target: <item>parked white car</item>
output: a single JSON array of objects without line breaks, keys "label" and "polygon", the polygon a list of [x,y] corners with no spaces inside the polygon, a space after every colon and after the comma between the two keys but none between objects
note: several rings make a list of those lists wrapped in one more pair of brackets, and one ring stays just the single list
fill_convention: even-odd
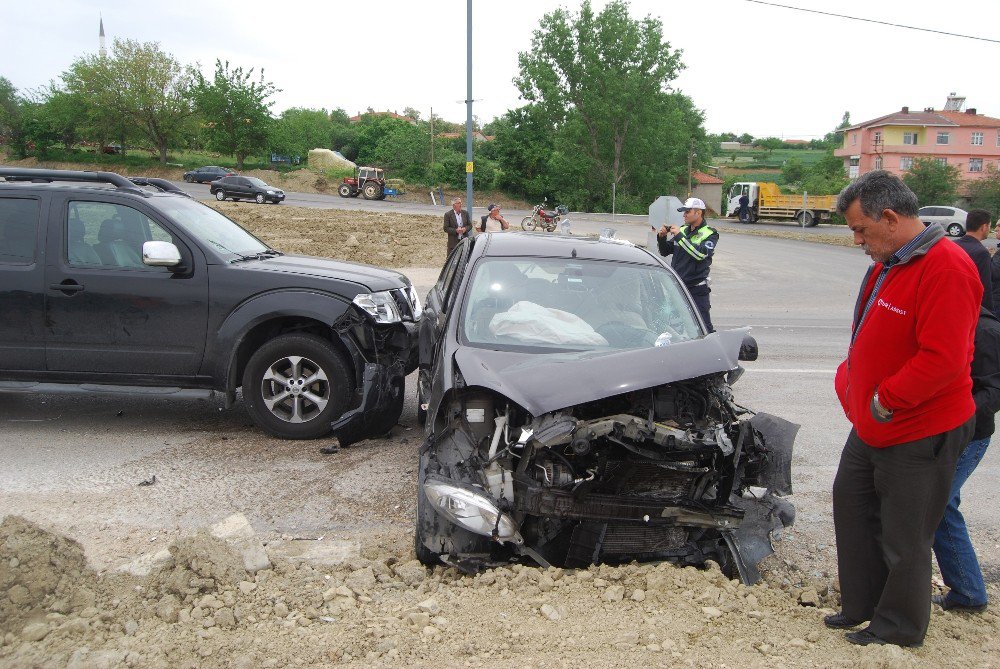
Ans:
[{"label": "parked white car", "polygon": [[949,236],[955,237],[959,237],[964,235],[966,231],[965,225],[968,212],[960,208],[949,206],[929,206],[918,209],[918,215],[925,225],[937,223],[943,226]]}]

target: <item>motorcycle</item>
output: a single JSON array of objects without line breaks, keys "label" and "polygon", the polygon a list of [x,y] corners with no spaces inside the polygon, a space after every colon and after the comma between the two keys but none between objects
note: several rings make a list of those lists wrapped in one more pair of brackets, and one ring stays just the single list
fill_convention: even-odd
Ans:
[{"label": "motorcycle", "polygon": [[543,205],[539,204],[534,207],[531,215],[524,217],[521,223],[522,230],[531,231],[539,228],[547,232],[553,232],[564,216],[568,215],[568,208],[563,205],[558,205],[554,210],[547,212],[543,209]]}]

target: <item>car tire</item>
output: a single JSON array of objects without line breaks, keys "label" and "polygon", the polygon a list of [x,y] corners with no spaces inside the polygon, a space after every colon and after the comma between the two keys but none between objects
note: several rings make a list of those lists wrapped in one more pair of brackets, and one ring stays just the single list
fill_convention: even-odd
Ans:
[{"label": "car tire", "polygon": [[262,194],[256,194],[255,199],[256,203],[260,204],[264,204],[266,200],[265,196]]},{"label": "car tire", "polygon": [[953,222],[947,226],[946,230],[948,235],[954,237],[960,237],[964,235],[965,231],[963,227],[958,222]]},{"label": "car tire", "polygon": [[341,416],[349,407],[349,400],[353,392],[353,377],[346,362],[330,342],[312,334],[285,334],[266,342],[252,355],[245,368],[242,381],[244,402],[253,421],[269,434],[282,439],[314,439],[329,435],[331,422]]},{"label": "car tire", "polygon": [[224,191],[220,189],[216,191],[215,196],[216,200],[222,202],[220,201],[225,201],[226,197],[226,195]]},{"label": "car tire", "polygon": [[188,183],[193,183],[195,180],[193,176],[189,175],[184,175],[184,181]]},{"label": "car tire", "polygon": [[340,197],[345,198],[352,197],[353,195],[351,187],[347,184],[341,184],[338,189],[338,193]]}]

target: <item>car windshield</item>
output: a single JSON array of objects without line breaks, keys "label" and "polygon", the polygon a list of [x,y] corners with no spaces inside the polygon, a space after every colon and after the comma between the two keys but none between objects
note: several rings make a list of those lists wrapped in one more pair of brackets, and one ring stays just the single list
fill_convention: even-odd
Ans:
[{"label": "car windshield", "polygon": [[593,260],[521,258],[484,259],[476,265],[465,304],[461,328],[467,343],[473,346],[502,349],[567,350],[633,349],[681,342],[702,336],[702,331],[691,304],[674,275],[663,267]]},{"label": "car windshield", "polygon": [[263,188],[270,188],[265,182],[258,178],[252,177],[246,177],[247,179],[252,185]]},{"label": "car windshield", "polygon": [[230,219],[213,209],[201,203],[185,197],[164,197],[161,201],[163,210],[188,233],[224,254],[231,254],[235,256],[252,256],[266,251],[270,248]]}]

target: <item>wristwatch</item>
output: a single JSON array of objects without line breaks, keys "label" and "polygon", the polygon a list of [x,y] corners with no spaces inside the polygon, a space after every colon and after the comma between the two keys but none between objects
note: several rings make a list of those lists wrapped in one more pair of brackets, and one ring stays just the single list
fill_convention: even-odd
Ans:
[{"label": "wristwatch", "polygon": [[884,408],[880,402],[878,390],[876,388],[871,401],[871,410],[873,418],[878,422],[884,423],[892,420],[894,411]]}]

